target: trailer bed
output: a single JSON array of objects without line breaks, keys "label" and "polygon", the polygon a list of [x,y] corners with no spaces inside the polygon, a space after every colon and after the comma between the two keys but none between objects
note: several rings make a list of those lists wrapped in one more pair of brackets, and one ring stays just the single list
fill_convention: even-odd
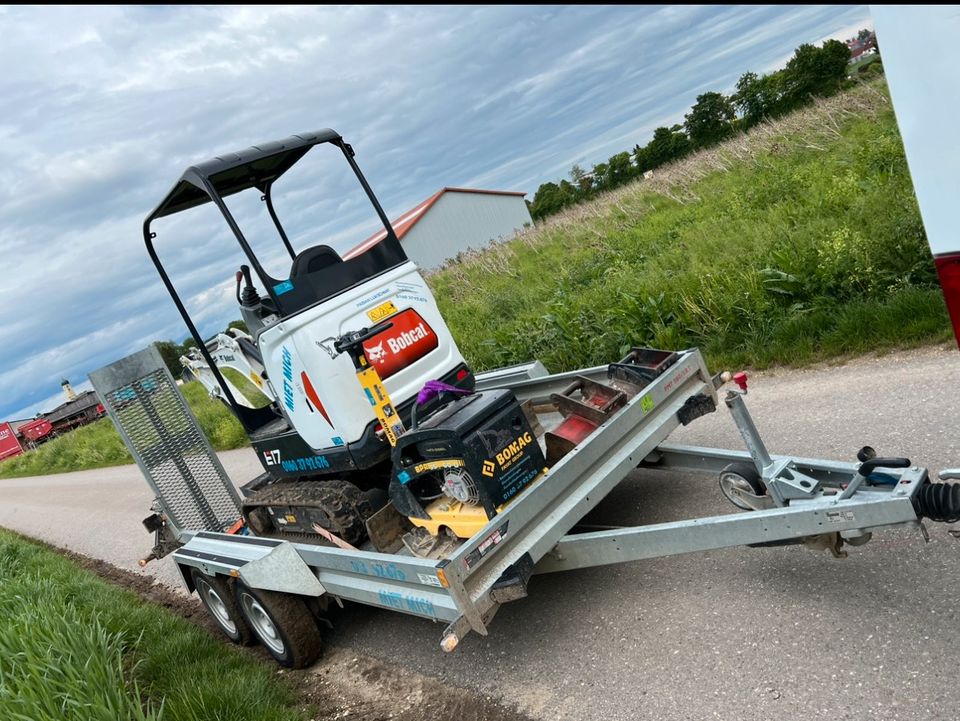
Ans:
[{"label": "trailer bed", "polygon": [[[694,399],[716,403],[719,381],[709,374],[698,350],[680,352],[676,362],[639,392],[475,534],[440,558],[419,558],[405,549],[390,553],[203,531],[183,531],[183,546],[172,554],[189,588],[191,566],[208,574],[239,577],[250,587],[309,596],[331,596],[447,623],[440,640],[443,650],[453,650],[470,631],[485,635],[499,605],[525,597],[530,575],[725,547],[820,539],[821,547],[839,551],[841,533],[860,540],[874,528],[920,524],[912,499],[926,479],[926,471],[916,467],[894,470],[895,485],[863,487],[847,498],[840,498],[844,486],[856,472],[857,464],[777,456],[772,457],[774,467],[789,468],[816,480],[823,491],[785,506],[720,516],[636,527],[571,534],[577,524],[634,468],[677,469],[715,474],[731,462],[752,460],[751,452],[669,445],[666,441],[679,424],[682,410]],[[561,418],[550,398],[578,378],[606,379],[607,365],[574,372],[534,377],[478,378],[478,388],[508,387],[535,407],[540,427],[549,431]]]}]

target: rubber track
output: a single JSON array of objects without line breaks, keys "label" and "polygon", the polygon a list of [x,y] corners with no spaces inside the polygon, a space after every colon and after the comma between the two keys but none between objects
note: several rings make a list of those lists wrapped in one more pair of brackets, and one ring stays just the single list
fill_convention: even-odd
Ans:
[{"label": "rubber track", "polygon": [[[366,535],[365,520],[373,514],[373,509],[368,499],[360,489],[347,481],[332,480],[328,481],[308,481],[274,484],[243,500],[244,517],[253,508],[273,505],[319,509],[325,518],[319,522],[322,527],[351,544],[361,542]],[[287,533],[275,529],[277,538],[309,537],[312,542],[323,537],[300,533]]]}]

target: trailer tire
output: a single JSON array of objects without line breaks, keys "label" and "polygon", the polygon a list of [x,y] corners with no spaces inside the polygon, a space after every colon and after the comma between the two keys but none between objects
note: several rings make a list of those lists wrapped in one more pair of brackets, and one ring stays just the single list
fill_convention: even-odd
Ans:
[{"label": "trailer tire", "polygon": [[739,487],[757,496],[762,496],[766,494],[766,488],[755,466],[750,462],[737,461],[726,466],[720,473],[718,479],[721,492],[731,503],[742,510],[755,510],[740,500],[729,491],[733,487]]},{"label": "trailer tire", "polygon": [[295,669],[307,667],[320,656],[323,644],[321,634],[305,600],[295,595],[263,590],[253,590],[238,580],[234,587],[237,603],[251,629],[271,656],[282,666]]},{"label": "trailer tire", "polygon": [[206,574],[194,567],[191,576],[201,602],[222,632],[231,642],[243,646],[248,646],[254,643],[255,637],[230,588],[227,579]]}]

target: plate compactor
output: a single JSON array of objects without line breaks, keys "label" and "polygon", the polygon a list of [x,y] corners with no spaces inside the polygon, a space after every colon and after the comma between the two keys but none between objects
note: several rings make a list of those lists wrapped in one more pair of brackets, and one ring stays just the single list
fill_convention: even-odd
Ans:
[{"label": "plate compactor", "polygon": [[[152,259],[230,408],[244,425],[265,471],[244,487],[243,517],[254,534],[351,547],[369,539],[377,547],[388,542],[375,530],[389,527],[392,540],[400,534],[411,551],[426,553],[444,536],[468,538],[546,469],[547,461],[530,421],[536,418],[508,389],[473,393],[474,377],[460,353],[423,278],[403,250],[390,223],[354,159],[353,148],[329,128],[258,146],[189,167],[144,223],[144,237]],[[218,208],[248,261],[236,274],[236,298],[254,344],[260,384],[266,382],[270,406],[252,409],[234,396],[156,253],[154,221],[209,202]],[[346,161],[384,229],[343,256],[327,245],[313,245],[296,253],[273,206],[273,185],[309,152],[321,146]],[[291,262],[289,276],[274,278],[264,268],[223,198],[240,193],[258,193]],[[593,405],[577,427],[588,428],[602,410]]]}]

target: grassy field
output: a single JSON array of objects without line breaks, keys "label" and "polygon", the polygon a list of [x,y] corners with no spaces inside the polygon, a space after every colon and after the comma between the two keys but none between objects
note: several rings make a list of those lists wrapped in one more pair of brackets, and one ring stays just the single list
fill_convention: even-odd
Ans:
[{"label": "grassy field", "polygon": [[[0,463],[0,478],[9,478],[48,474],[124,464],[133,462],[114,426],[107,417],[94,423],[80,428],[43,444],[36,449]],[[183,385],[181,389],[205,433],[216,450],[226,450],[246,446],[249,442],[241,425],[221,402],[210,398],[203,386],[198,381]]]},{"label": "grassy field", "polygon": [[865,352],[942,341],[950,337],[949,323],[913,192],[898,131],[883,81],[872,81],[658,171],[652,176],[558,215],[512,240],[448,265],[428,278],[443,313],[467,359],[478,371],[537,357],[555,372],[611,361],[633,344],[672,349],[700,346],[713,368],[802,364]]},{"label": "grassy field", "polygon": [[228,647],[186,621],[161,608],[143,602],[133,594],[113,587],[62,557],[0,529],[0,705],[0,719],[32,721],[290,721],[305,718],[296,711],[294,694],[275,680],[276,671]]}]

